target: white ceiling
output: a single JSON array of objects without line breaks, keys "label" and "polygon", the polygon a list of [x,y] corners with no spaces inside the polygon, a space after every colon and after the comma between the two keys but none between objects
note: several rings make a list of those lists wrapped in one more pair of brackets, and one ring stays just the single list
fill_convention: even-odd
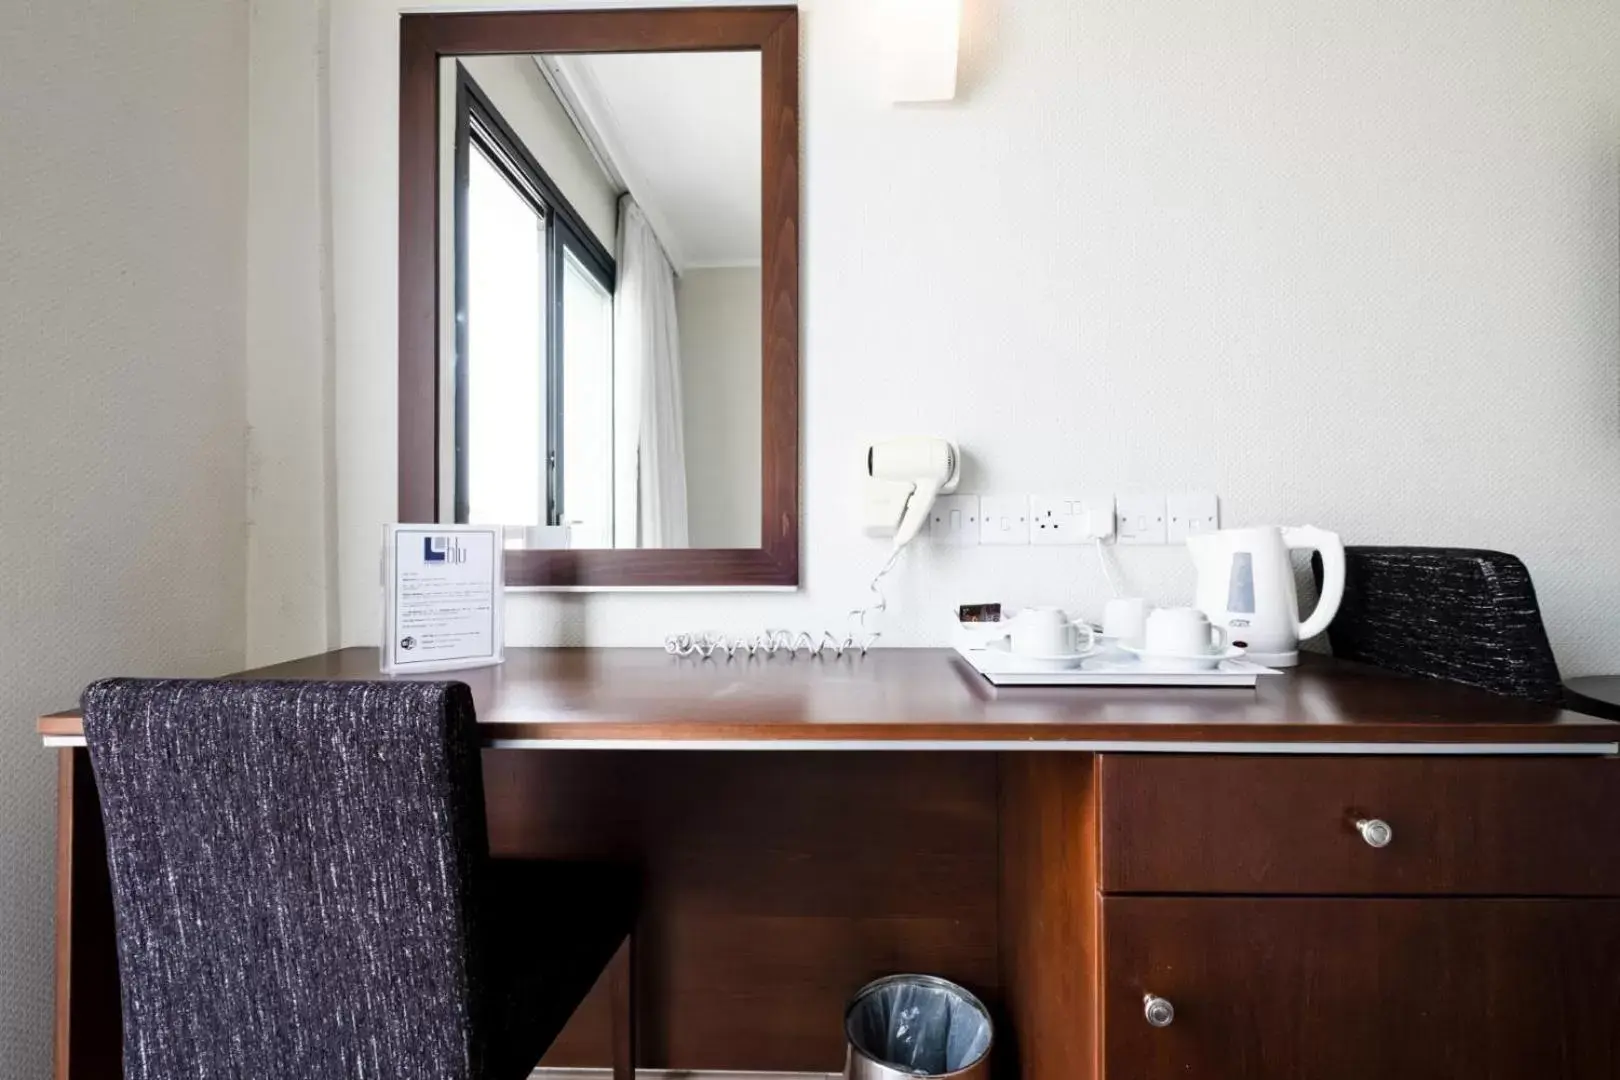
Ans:
[{"label": "white ceiling", "polygon": [[761,66],[758,52],[709,53],[623,53],[546,57],[542,67],[550,72],[588,139],[607,160],[614,179],[640,203],[678,270],[707,267],[757,265],[761,257]]}]

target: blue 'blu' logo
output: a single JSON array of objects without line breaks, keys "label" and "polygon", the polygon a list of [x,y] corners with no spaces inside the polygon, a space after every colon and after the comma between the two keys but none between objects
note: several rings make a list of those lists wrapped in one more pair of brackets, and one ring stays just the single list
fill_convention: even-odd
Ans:
[{"label": "blue 'blu' logo", "polygon": [[424,537],[424,547],[423,558],[426,563],[435,563],[465,564],[467,558],[467,553],[454,538],[443,536]]}]

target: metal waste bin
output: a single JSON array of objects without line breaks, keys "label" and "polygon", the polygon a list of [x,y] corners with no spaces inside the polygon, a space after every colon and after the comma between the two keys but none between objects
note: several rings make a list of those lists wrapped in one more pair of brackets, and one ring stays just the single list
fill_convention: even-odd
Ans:
[{"label": "metal waste bin", "polygon": [[953,1080],[985,1080],[989,1074],[989,1054],[993,1039],[993,1027],[987,1009],[973,994],[949,981],[932,976],[907,974],[887,977],[868,984],[852,1000],[844,1016],[847,1045],[846,1080],[905,1080],[912,1077],[947,1077]]}]

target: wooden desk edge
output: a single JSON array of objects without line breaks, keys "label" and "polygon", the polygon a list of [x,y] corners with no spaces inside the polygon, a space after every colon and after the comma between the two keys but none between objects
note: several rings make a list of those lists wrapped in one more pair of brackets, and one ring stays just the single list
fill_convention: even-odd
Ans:
[{"label": "wooden desk edge", "polygon": [[[1370,722],[1352,725],[1275,724],[1257,725],[1049,722],[844,723],[811,721],[750,724],[695,721],[637,722],[593,721],[489,722],[479,724],[486,745],[497,748],[529,749],[900,750],[1042,750],[1229,752],[1285,752],[1388,753],[1567,753],[1612,754],[1620,752],[1620,725],[1594,717],[1556,723],[1530,724]],[[41,716],[36,731],[51,746],[83,745],[83,720],[76,710]]]}]

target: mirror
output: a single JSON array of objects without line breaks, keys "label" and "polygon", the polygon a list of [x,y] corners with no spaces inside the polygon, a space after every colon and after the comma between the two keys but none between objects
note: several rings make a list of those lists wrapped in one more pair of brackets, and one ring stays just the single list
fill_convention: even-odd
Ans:
[{"label": "mirror", "polygon": [[674,53],[519,54],[441,59],[441,130],[449,139],[439,248],[455,258],[442,280],[453,339],[442,343],[441,467],[454,477],[442,490],[441,520],[507,525],[509,545],[551,548],[751,548],[759,546],[761,393],[761,180],[760,55],[752,51]]},{"label": "mirror", "polygon": [[[401,294],[401,519],[500,524],[506,528],[507,580],[513,585],[797,584],[797,23],[793,8],[726,10],[510,13],[402,17]],[[421,317],[424,249],[431,257],[433,334],[425,342]],[[431,137],[430,185],[420,175]]]}]

